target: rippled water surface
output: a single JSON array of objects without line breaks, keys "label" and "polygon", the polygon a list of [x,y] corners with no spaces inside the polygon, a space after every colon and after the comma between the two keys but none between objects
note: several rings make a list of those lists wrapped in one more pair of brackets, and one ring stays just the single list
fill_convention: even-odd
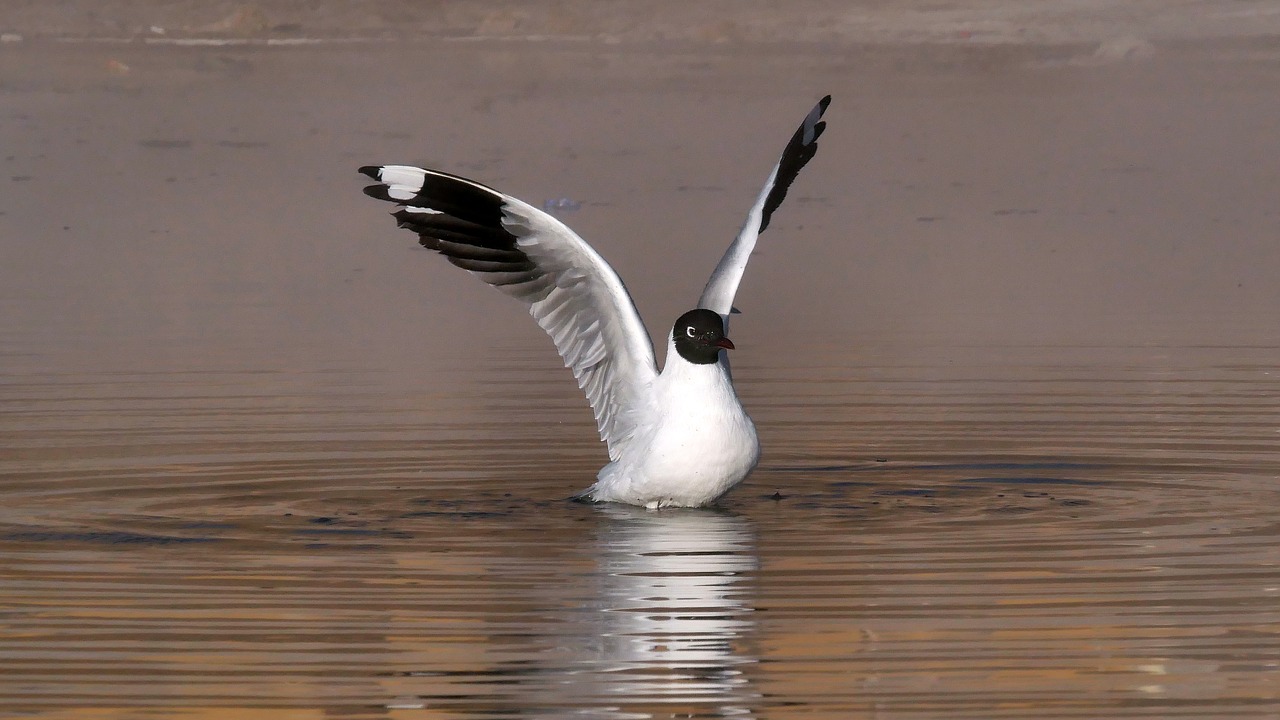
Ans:
[{"label": "rippled water surface", "polygon": [[[1275,718],[1280,713],[1280,354],[1275,153],[1280,94],[1274,60],[1151,60],[1141,65],[1016,64],[1000,53],[968,66],[870,65],[857,56],[467,46],[262,51],[29,45],[5,47],[0,130],[11,150],[0,182],[0,436],[0,716],[95,720],[101,718]],[[826,91],[835,94],[822,147],[764,237],[737,303],[735,377],[765,445],[761,467],[717,509],[660,511],[569,503],[606,459],[583,401],[546,341],[514,304],[421,250],[360,190],[359,164],[426,161],[529,197],[578,201],[570,221],[617,266],[659,336],[697,292],[796,120]]]},{"label": "rippled water surface", "polygon": [[1047,363],[1063,349],[1009,348],[1010,365],[886,366],[873,356],[819,356],[826,363],[800,369],[740,363],[739,378],[767,445],[763,466],[716,511],[655,511],[579,505],[561,499],[588,483],[603,455],[561,369],[521,370],[539,362],[489,365],[456,378],[488,400],[474,421],[450,419],[467,394],[406,398],[358,373],[333,371],[302,378],[248,372],[5,376],[6,498],[0,531],[4,647],[0,670],[10,706],[38,716],[56,709],[151,708],[160,715],[214,708],[315,708],[317,713],[409,717],[420,707],[444,717],[892,716],[1023,717],[1031,706],[1051,717],[1261,717],[1275,710],[1280,679],[1280,485],[1276,444],[1280,415],[1270,348],[1176,349],[1181,365],[1137,364],[1154,353],[1104,348],[1104,366]]}]

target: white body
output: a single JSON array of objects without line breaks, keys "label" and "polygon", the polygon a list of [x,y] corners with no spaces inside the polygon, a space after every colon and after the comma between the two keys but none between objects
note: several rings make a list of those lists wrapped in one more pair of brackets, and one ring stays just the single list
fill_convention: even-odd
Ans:
[{"label": "white body", "polygon": [[627,452],[601,469],[595,484],[582,495],[596,501],[613,501],[655,508],[672,506],[697,507],[710,504],[746,478],[759,461],[760,448],[754,424],[741,406],[724,362],[700,365],[682,359],[669,339],[666,366],[652,384],[652,396],[657,407],[653,423],[627,448]]},{"label": "white body", "polygon": [[[364,189],[371,196],[401,206],[393,215],[401,226],[417,233],[422,244],[524,304],[539,326],[547,332],[590,403],[611,461],[597,474],[597,482],[577,496],[596,501],[614,501],[649,507],[703,506],[713,502],[747,477],[759,460],[760,449],[755,429],[736,396],[723,349],[717,359],[692,362],[681,354],[669,335],[666,367],[659,373],[650,338],[620,277],[599,254],[558,219],[522,201],[474,181],[434,170],[401,165],[363,166],[360,171],[379,182]],[[756,243],[798,172],[813,155],[826,124],[820,120],[831,98],[827,96],[814,106],[793,135],[748,213],[745,223],[708,280],[694,312],[707,311],[720,316],[719,340],[727,329],[735,293]]]}]

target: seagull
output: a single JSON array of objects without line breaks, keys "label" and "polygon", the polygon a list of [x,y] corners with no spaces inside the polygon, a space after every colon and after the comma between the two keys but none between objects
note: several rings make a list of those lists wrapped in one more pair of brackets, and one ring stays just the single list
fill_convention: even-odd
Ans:
[{"label": "seagull", "polygon": [[760,232],[764,231],[800,171],[816,153],[818,139],[826,127],[822,117],[830,102],[829,94],[817,103],[795,131],[747,215],[745,223],[713,271],[696,306],[676,319],[668,336],[666,362],[660,371],[650,337],[622,280],[605,259],[561,221],[534,206],[475,181],[436,170],[403,165],[364,166],[358,170],[378,182],[363,189],[367,195],[399,206],[392,214],[400,226],[419,235],[419,243],[524,304],[539,326],[548,334],[588,400],[610,460],[598,473],[596,482],[573,498],[581,501],[626,503],[651,508],[708,506],[744,480],[759,462],[760,447],[755,426],[736,396],[725,351],[736,348],[726,333],[734,296]]}]

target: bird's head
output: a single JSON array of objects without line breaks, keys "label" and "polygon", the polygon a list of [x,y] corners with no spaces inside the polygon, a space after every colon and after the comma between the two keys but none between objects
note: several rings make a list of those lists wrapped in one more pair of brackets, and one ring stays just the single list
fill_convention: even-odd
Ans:
[{"label": "bird's head", "polygon": [[724,322],[719,314],[711,310],[699,308],[685,313],[676,320],[672,330],[672,336],[675,347],[680,356],[692,364],[711,364],[718,361],[720,350],[734,349],[734,345],[725,335]]}]

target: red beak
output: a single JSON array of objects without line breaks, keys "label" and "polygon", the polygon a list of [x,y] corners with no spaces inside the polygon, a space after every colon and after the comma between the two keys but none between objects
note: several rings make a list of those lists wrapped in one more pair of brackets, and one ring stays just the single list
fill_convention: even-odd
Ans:
[{"label": "red beak", "polygon": [[729,350],[735,349],[735,346],[732,341],[727,338],[720,338],[714,345],[722,349]]}]

